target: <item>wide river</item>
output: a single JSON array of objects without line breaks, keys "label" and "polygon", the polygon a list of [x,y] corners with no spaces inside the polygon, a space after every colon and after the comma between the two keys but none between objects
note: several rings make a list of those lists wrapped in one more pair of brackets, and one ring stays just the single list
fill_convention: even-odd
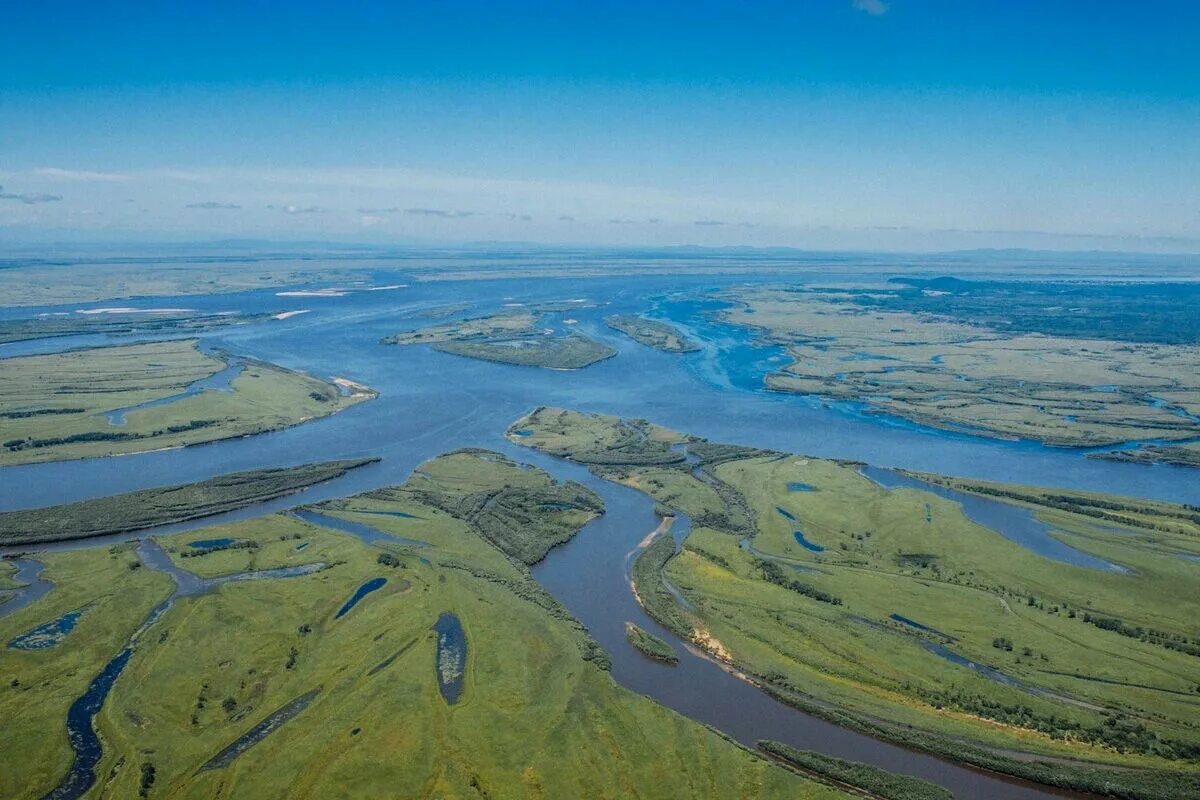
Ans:
[{"label": "wide river", "polygon": [[[974,478],[1100,491],[1200,504],[1200,483],[1194,470],[1093,460],[1073,452],[938,432],[842,406],[759,390],[763,371],[779,363],[776,349],[753,347],[744,330],[707,323],[695,314],[702,306],[686,300],[659,301],[668,294],[749,282],[749,278],[638,278],[415,283],[402,274],[380,272],[373,285],[408,284],[402,288],[355,292],[339,297],[278,297],[274,291],[120,302],[124,305],[248,312],[310,310],[290,318],[218,331],[203,335],[203,343],[327,377],[342,376],[378,388],[380,397],[325,419],[270,434],[187,448],[120,457],[0,468],[0,510],[35,507],[210,477],[216,473],[358,456],[382,456],[382,461],[295,496],[221,516],[223,522],[404,481],[419,463],[446,451],[466,446],[496,449],[589,485],[603,497],[608,511],[534,569],[535,577],[571,609],[613,656],[613,675],[620,683],[750,745],[767,737],[922,777],[946,786],[959,796],[1020,799],[1059,796],[1048,790],[966,768],[848,731],[781,705],[708,660],[691,653],[641,612],[627,586],[628,555],[657,522],[648,499],[637,492],[595,479],[582,468],[509,444],[502,434],[511,422],[537,405],[554,405],[650,420],[710,439]],[[469,301],[475,314],[512,304],[578,298],[605,304],[554,315],[554,327],[573,326],[615,347],[619,356],[574,373],[494,364],[437,353],[427,347],[381,346],[380,337],[431,322],[410,317],[414,310]],[[691,327],[704,340],[704,351],[681,356],[652,351],[603,326],[604,315],[652,310]],[[629,619],[673,641],[682,659],[673,669],[645,659],[625,642],[623,624]],[[0,345],[0,357],[110,343],[108,337],[88,336]],[[96,304],[0,310],[0,318],[110,305]],[[154,531],[199,527],[211,520]]]}]

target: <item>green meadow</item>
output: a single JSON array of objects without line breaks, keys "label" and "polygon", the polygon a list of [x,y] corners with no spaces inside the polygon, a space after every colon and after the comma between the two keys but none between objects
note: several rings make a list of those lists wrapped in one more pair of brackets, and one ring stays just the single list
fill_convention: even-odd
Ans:
[{"label": "green meadow", "polygon": [[[1181,556],[1200,550],[1200,529],[1194,508],[1078,494],[1071,505],[1052,492],[1022,491],[1023,503],[1051,525],[1051,537],[1126,568],[1126,573],[1073,566],[1035,554],[965,517],[959,504],[923,490],[882,488],[859,473],[854,464],[712,445],[641,422],[541,408],[512,426],[513,441],[587,463],[601,475],[645,491],[657,500],[663,513],[686,512],[695,524],[678,555],[664,536],[648,547],[633,568],[641,600],[659,621],[751,675],[784,701],[911,745],[1062,786],[1120,791],[1131,797],[1189,797],[1199,785],[1196,766],[1200,753],[1200,638],[1194,624],[1200,609],[1196,561]],[[699,464],[647,463],[648,454],[669,452],[670,442],[688,444]],[[684,594],[693,609],[684,609],[654,580],[657,572]],[[628,441],[638,430],[644,434],[639,447]],[[596,455],[614,444],[607,463]]]},{"label": "green meadow", "polygon": [[[179,567],[210,577],[299,564],[324,564],[319,571],[298,577],[227,582],[204,594],[183,597],[143,636],[97,719],[105,751],[91,796],[171,798],[480,797],[503,798],[835,798],[843,793],[800,776],[616,684],[604,667],[607,661],[579,624],[533,581],[518,554],[524,543],[507,546],[447,499],[510,490],[553,492],[558,485],[539,469],[518,470],[500,455],[472,450],[428,461],[406,484],[324,504],[315,510],[364,523],[424,545],[385,541],[371,547],[350,534],[277,515],[163,537],[158,540]],[[170,588],[170,578],[139,563],[131,547],[44,554],[55,590],[13,617],[0,618],[0,637],[5,640],[64,611],[88,605],[76,629],[47,651],[0,650],[1,669],[15,682],[0,689],[0,705],[9,733],[0,796],[38,798],[59,781],[71,762],[64,721],[67,707]],[[438,639],[431,626],[447,611],[458,617],[468,642],[461,694],[452,705],[439,692]],[[311,702],[221,767],[203,769],[213,758],[281,709],[311,697]],[[554,508],[538,527],[547,538],[567,539],[595,512]],[[216,538],[256,544],[186,555],[192,542]],[[367,580],[387,580],[344,613],[347,602]]]}]

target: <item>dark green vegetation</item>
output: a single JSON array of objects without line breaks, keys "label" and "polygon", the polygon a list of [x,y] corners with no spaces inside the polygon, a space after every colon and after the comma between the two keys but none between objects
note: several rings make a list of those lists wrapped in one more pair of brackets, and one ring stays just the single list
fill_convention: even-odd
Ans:
[{"label": "dark green vegetation", "polygon": [[456,355],[509,364],[565,370],[579,369],[616,355],[615,350],[574,331],[557,331],[543,326],[544,312],[523,310],[506,312],[436,325],[387,337],[382,340],[384,344],[429,344],[438,350]]},{"label": "dark green vegetation", "polygon": [[654,620],[681,637],[692,638],[693,626],[680,610],[674,597],[667,587],[663,577],[663,571],[667,563],[675,554],[675,543],[670,535],[658,535],[635,559],[632,570],[633,589],[640,603]]},{"label": "dark green vegetation", "polygon": [[[179,566],[209,577],[322,563],[326,567],[295,578],[228,581],[213,591],[179,598],[140,638],[95,722],[103,748],[94,795],[156,799],[440,797],[455,800],[486,798],[806,798],[832,800],[845,794],[805,779],[614,683],[595,644],[576,620],[535,582],[502,531],[484,537],[477,509],[460,501],[480,491],[492,497],[551,485],[548,475],[481,451],[456,453],[427,462],[403,485],[323,504],[321,511],[401,537],[368,545],[357,537],[278,514],[156,539]],[[0,641],[94,600],[74,631],[51,651],[0,650],[0,714],[6,730],[0,797],[35,800],[57,785],[72,759],[64,723],[69,706],[170,590],[172,580],[139,559],[131,545],[45,553],[46,576],[57,588],[19,613],[0,619]],[[461,696],[450,706],[439,693],[438,636],[430,629],[445,613],[459,619],[467,644]],[[548,521],[530,519],[540,531],[576,530],[594,512],[545,508]],[[389,579],[339,620],[334,616],[350,595],[385,568]],[[194,542],[227,540],[256,544],[182,559]]]},{"label": "dark green vegetation", "polygon": [[[886,490],[858,473],[858,465],[699,442],[648,423],[542,407],[512,426],[511,441],[594,465],[597,473],[648,493],[666,516],[677,511],[691,516],[694,526],[679,551],[667,535],[653,540],[633,565],[637,597],[650,615],[670,630],[732,665],[778,699],[831,721],[917,749],[1055,786],[1124,798],[1192,798],[1200,791],[1200,669],[1195,560],[1200,553],[1200,521],[1195,508],[1111,496],[939,479],[954,488],[1025,506],[1064,544],[1128,569],[1126,573],[1076,566],[1045,558],[968,519],[957,503],[918,489]],[[695,458],[689,464],[653,458],[682,449]],[[794,536],[798,530],[821,551],[807,549]]]},{"label": "dark green vegetation", "polygon": [[953,800],[953,795],[944,788],[920,779],[888,772],[866,764],[842,759],[810,751],[802,751],[778,742],[766,740],[759,742],[759,749],[783,763],[805,774],[829,781],[835,785],[865,791],[869,796],[883,800]]},{"label": "dark green vegetation", "polygon": [[1076,338],[1098,338],[1125,341],[1170,344],[1200,344],[1200,283],[1126,283],[970,281],[946,276],[927,280],[904,277],[890,280],[897,287],[893,292],[862,291],[855,301],[864,306],[942,316],[1003,331],[1035,333]]},{"label": "dark green vegetation", "polygon": [[22,319],[0,320],[0,343],[28,340],[51,337],[87,334],[107,334],[112,335],[133,334],[201,332],[223,327],[264,321],[273,317],[271,313],[245,314],[186,312],[168,311],[163,313],[113,313],[43,317]]},{"label": "dark green vegetation", "polygon": [[643,345],[670,353],[681,353],[694,352],[701,349],[697,344],[689,339],[675,327],[666,323],[634,315],[616,315],[607,317],[605,321],[608,326],[627,335]]},{"label": "dark green vegetation", "polygon": [[150,489],[45,508],[0,513],[0,545],[21,545],[84,538],[131,531],[210,516],[274,499],[341,476],[350,470],[374,462],[378,459],[360,459],[324,462],[293,467],[256,470],[222,475],[200,482]]},{"label": "dark green vegetation", "polygon": [[[603,504],[594,492],[575,482],[557,483],[543,470],[525,468],[498,453],[480,450],[464,450],[442,457],[447,460],[459,458],[465,461],[479,461],[485,464],[486,481],[474,480],[467,474],[451,479],[406,484],[405,495],[423,504],[437,508],[468,523],[485,539],[507,555],[528,566],[538,563],[553,547],[569,541],[582,525],[603,511]],[[386,489],[368,496],[386,499],[398,490]]]},{"label": "dark green vegetation", "polygon": [[650,658],[672,665],[678,663],[678,657],[673,648],[662,639],[646,631],[635,624],[627,621],[626,626],[626,636],[631,645]]}]

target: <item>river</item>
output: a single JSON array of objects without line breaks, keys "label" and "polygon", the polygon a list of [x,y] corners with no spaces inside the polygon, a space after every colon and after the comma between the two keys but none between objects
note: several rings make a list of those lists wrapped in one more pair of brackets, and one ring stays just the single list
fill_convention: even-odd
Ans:
[{"label": "river", "polygon": [[[755,378],[775,354],[753,347],[740,332],[695,321],[706,347],[699,353],[673,356],[646,348],[603,326],[605,315],[646,311],[650,297],[753,280],[705,277],[419,283],[400,273],[380,273],[376,284],[408,283],[410,288],[332,297],[278,297],[271,291],[200,297],[158,298],[143,305],[252,312],[311,311],[293,318],[206,332],[203,345],[276,362],[323,377],[344,376],[379,389],[380,397],[324,419],[270,434],[187,448],[111,458],[9,467],[0,470],[0,510],[28,508],[207,478],[220,473],[338,458],[382,456],[382,461],[289,497],[215,518],[158,529],[156,533],[186,530],[402,482],[420,462],[458,447],[492,448],[586,484],[602,496],[608,510],[567,545],[554,550],[533,572],[539,581],[571,609],[613,656],[613,675],[620,683],[749,744],[764,737],[914,775],[942,784],[962,797],[1028,798],[1057,796],[1050,791],[993,776],[872,739],[785,707],[710,661],[687,651],[639,609],[626,583],[630,552],[657,523],[648,497],[596,479],[580,467],[512,445],[502,436],[509,423],[540,404],[647,419],[716,440],[964,477],[1109,492],[1200,504],[1198,473],[1182,468],[1100,461],[1027,442],[1002,442],[925,429],[900,420],[863,414],[856,408],[758,390]],[[606,304],[556,315],[555,326],[571,325],[618,349],[619,356],[574,373],[488,363],[439,353],[428,348],[380,345],[380,337],[431,322],[407,316],[413,309],[466,302],[475,315],[509,303],[584,298]],[[624,640],[626,619],[674,642],[682,661],[673,669],[644,658]],[[134,339],[88,336],[0,345],[0,357]],[[89,307],[78,305],[0,311],[2,317]],[[101,540],[55,546],[93,546]]]}]

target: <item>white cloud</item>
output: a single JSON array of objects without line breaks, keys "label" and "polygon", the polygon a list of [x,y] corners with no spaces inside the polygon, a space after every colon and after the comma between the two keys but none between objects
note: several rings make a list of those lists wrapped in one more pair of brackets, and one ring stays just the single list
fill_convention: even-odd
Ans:
[{"label": "white cloud", "polygon": [[449,209],[419,208],[407,208],[404,213],[411,215],[437,217],[441,218],[456,219],[468,218],[475,216],[475,212],[471,211],[464,211]]},{"label": "white cloud", "polygon": [[293,204],[289,204],[280,206],[268,204],[266,208],[279,210],[286,214],[293,215],[321,213],[326,209],[314,205],[310,206],[298,206]]},{"label": "white cloud", "polygon": [[120,173],[114,173],[46,167],[33,170],[33,174],[40,177],[67,181],[90,182],[124,182],[132,180],[132,176]]},{"label": "white cloud", "polygon": [[219,202],[213,201],[207,201],[195,203],[187,204],[187,208],[193,209],[214,210],[237,210],[242,208],[240,204]]},{"label": "white cloud", "polygon": [[889,7],[887,3],[882,0],[852,0],[853,7],[858,10],[872,16],[880,16],[887,13]]}]

